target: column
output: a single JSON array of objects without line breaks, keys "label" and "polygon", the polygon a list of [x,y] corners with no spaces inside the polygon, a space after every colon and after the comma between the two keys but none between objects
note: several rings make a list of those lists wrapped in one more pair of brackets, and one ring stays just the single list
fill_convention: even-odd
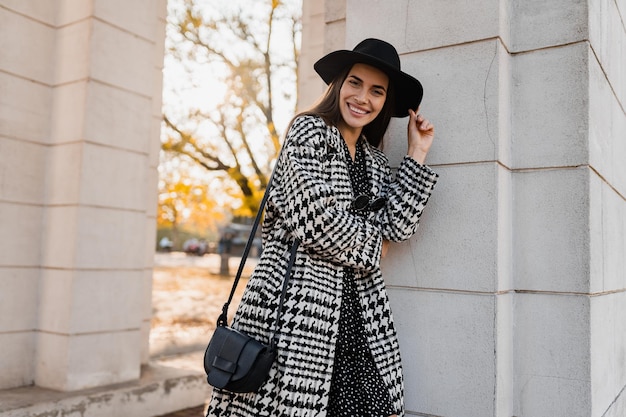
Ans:
[{"label": "column", "polygon": [[152,261],[149,255],[154,249],[156,190],[159,139],[160,83],[163,52],[165,1],[102,2],[85,0],[71,6],[60,5],[57,11],[50,142],[46,170],[46,206],[43,218],[42,261],[35,384],[39,386],[68,391],[134,380],[139,377],[141,362],[147,359],[151,267]]}]

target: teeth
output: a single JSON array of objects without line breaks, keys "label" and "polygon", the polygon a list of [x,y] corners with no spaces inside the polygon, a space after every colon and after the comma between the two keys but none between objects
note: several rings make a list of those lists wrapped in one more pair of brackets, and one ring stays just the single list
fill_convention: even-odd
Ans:
[{"label": "teeth", "polygon": [[348,103],[349,108],[353,111],[360,114],[366,114],[367,112],[363,110],[356,108],[349,104]]}]

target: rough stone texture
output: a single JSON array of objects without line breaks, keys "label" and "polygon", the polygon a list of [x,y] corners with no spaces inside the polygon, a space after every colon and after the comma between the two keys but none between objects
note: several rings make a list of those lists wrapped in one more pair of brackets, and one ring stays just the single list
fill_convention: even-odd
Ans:
[{"label": "rough stone texture", "polygon": [[[0,414],[4,417],[44,417],[60,415],[69,416],[102,417],[121,416],[144,417],[164,416],[191,407],[195,410],[202,409],[207,396],[208,386],[204,375],[160,365],[142,366],[141,378],[135,382],[114,385],[104,388],[65,393],[34,387],[18,388],[2,392],[2,402],[0,406]],[[172,414],[178,417],[192,414]]]}]

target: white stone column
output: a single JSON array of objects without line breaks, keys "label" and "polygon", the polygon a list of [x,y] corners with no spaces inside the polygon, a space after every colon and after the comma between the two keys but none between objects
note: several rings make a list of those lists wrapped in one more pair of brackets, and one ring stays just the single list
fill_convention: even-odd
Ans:
[{"label": "white stone column", "polygon": [[[342,44],[332,46],[350,49],[364,37],[379,37],[393,43],[400,51],[403,69],[418,77],[426,87],[422,110],[436,125],[437,141],[427,161],[441,176],[417,235],[405,243],[392,246],[384,268],[399,333],[405,369],[407,412],[421,415],[454,416],[572,416],[617,417],[626,413],[626,371],[623,360],[626,355],[626,260],[626,121],[624,101],[626,94],[626,39],[619,2],[517,2],[502,0],[471,2],[348,0],[344,2],[326,1],[326,44],[337,38]],[[406,120],[394,121],[385,149],[395,165],[404,156]]]},{"label": "white stone column", "polygon": [[0,270],[11,294],[17,294],[0,311],[18,319],[11,326],[4,317],[0,323],[0,341],[8,341],[8,355],[3,355],[11,372],[0,376],[0,388],[33,384],[58,390],[69,391],[139,379],[141,363],[147,361],[150,318],[152,255],[154,251],[157,172],[160,124],[161,88],[166,0],[47,2],[18,2],[0,1],[0,24],[3,28],[0,79],[3,90],[0,112],[2,147],[11,151],[0,156],[14,168],[5,176],[12,185],[8,193],[0,189],[0,216],[10,224],[0,250]]}]

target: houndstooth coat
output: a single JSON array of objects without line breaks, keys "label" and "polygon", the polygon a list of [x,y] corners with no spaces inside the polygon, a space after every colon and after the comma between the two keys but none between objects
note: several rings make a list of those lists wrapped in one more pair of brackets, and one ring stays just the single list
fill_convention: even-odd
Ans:
[{"label": "houndstooth coat", "polygon": [[388,202],[383,209],[363,217],[350,212],[353,195],[341,137],[337,128],[326,125],[322,119],[312,116],[300,116],[294,122],[288,133],[282,154],[277,166],[267,205],[263,229],[264,250],[256,268],[249,281],[235,316],[232,326],[268,344],[271,336],[291,242],[296,238],[301,241],[291,276],[278,332],[279,355],[267,381],[257,393],[235,394],[215,389],[210,400],[208,416],[273,416],[325,417],[331,380],[342,293],[342,279],[346,266],[353,269],[365,318],[367,338],[375,363],[387,386],[396,410],[403,410],[403,381],[399,348],[388,299],[380,269],[382,239],[401,241],[409,238],[416,231],[418,221],[437,179],[437,174],[406,156],[399,167],[394,180],[383,152],[366,144],[367,169],[371,180],[371,196],[387,196]]}]

